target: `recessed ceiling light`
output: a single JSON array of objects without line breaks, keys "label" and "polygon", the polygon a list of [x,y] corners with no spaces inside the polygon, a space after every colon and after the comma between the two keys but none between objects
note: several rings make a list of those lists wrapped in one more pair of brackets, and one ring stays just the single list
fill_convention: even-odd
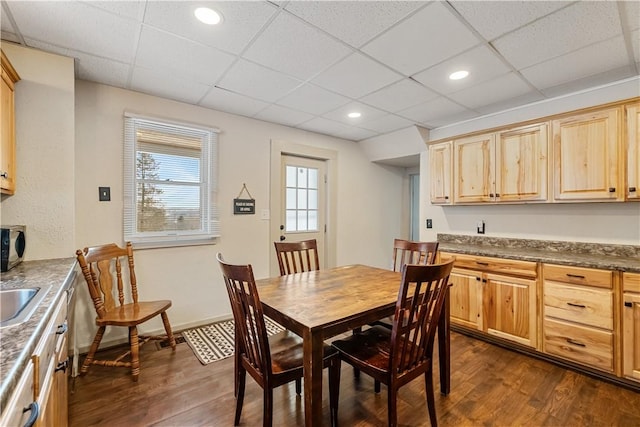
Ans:
[{"label": "recessed ceiling light", "polygon": [[359,112],[350,112],[352,113],[348,113],[348,117],[351,118],[357,118],[361,117],[361,113]]},{"label": "recessed ceiling light", "polygon": [[458,70],[460,71],[453,72],[453,73],[449,75],[449,79],[454,80],[458,80],[466,78],[469,74],[469,72],[465,70]]},{"label": "recessed ceiling light", "polygon": [[200,7],[193,12],[197,19],[206,24],[210,25],[214,25],[218,24],[222,21],[222,17],[219,13],[212,9],[204,7]]}]

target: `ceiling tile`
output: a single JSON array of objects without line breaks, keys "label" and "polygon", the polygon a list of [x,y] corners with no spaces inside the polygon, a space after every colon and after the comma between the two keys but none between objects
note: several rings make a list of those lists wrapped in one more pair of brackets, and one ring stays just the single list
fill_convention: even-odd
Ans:
[{"label": "ceiling tile", "polygon": [[254,116],[255,114],[269,105],[267,103],[244,96],[239,94],[215,87],[213,87],[202,100],[199,104],[205,107],[250,117]]},{"label": "ceiling tile", "polygon": [[622,1],[617,3],[619,8],[620,8],[622,19],[627,28],[628,31],[632,31],[640,28],[640,1]]},{"label": "ceiling tile", "polygon": [[386,111],[393,112],[405,109],[414,105],[425,102],[438,96],[438,95],[420,84],[408,79],[404,79],[400,81],[379,90],[360,99],[360,101],[379,108]]},{"label": "ceiling tile", "polygon": [[524,68],[581,48],[597,42],[611,38],[621,34],[620,20],[616,2],[588,1],[577,3],[545,17],[529,25],[496,40],[493,44],[502,55],[518,69]]},{"label": "ceiling tile", "polygon": [[[277,8],[267,2],[247,1],[221,1],[209,2],[177,1],[146,1],[147,9],[144,22],[212,47],[236,54],[240,53],[278,10]],[[211,6],[223,15],[223,21],[221,25],[211,26],[201,23],[194,18],[194,10],[201,5]]]},{"label": "ceiling tile", "polygon": [[145,93],[154,93],[155,95],[188,103],[195,104],[202,98],[209,88],[208,86],[189,80],[183,79],[176,77],[175,73],[158,70],[151,70],[140,67],[135,67],[132,76],[131,85],[131,89]]},{"label": "ceiling tile", "polygon": [[141,1],[102,1],[91,0],[82,2],[89,5],[123,17],[141,21],[145,13],[145,9],[147,9],[147,2]]},{"label": "ceiling tile", "polygon": [[[323,115],[325,118],[353,126],[358,126],[365,121],[369,121],[387,114],[386,112],[377,109],[358,102],[351,102]],[[361,117],[357,118],[349,118],[348,114],[352,112],[361,112]]]},{"label": "ceiling tile", "polygon": [[321,115],[340,106],[349,103],[350,99],[310,84],[305,84],[292,92],[277,102],[277,104],[316,115]]},{"label": "ceiling tile", "polygon": [[476,85],[449,95],[450,98],[459,103],[473,109],[483,105],[491,104],[502,101],[528,93],[533,90],[520,77],[513,73],[509,73],[496,78]]},{"label": "ceiling tile", "polygon": [[633,32],[629,36],[632,42],[632,48],[634,55],[636,64],[640,62],[640,29]]},{"label": "ceiling tile", "polygon": [[396,81],[400,80],[402,76],[394,72],[359,53],[354,53],[314,78],[313,82],[326,88],[353,98],[358,98]]},{"label": "ceiling tile", "polygon": [[286,13],[281,13],[245,52],[243,57],[278,71],[306,80],[350,53],[350,49],[317,29]]},{"label": "ceiling tile", "polygon": [[460,1],[453,0],[451,4],[483,37],[489,41],[553,12],[572,3],[572,1]]},{"label": "ceiling tile", "polygon": [[[628,65],[628,60],[623,37],[619,36],[572,52],[568,54],[543,62],[521,70],[522,75],[530,82],[539,89],[544,89],[597,74]],[[599,58],[595,62],[594,58]]]},{"label": "ceiling tile", "polygon": [[384,116],[376,118],[375,120],[364,122],[358,126],[375,131],[379,133],[386,133],[405,128],[414,125],[414,122],[405,118],[393,114],[389,114]]},{"label": "ceiling tile", "polygon": [[335,135],[341,132],[346,132],[351,128],[344,124],[331,120],[321,117],[316,117],[308,121],[300,124],[295,127],[306,130],[323,134],[331,135]]},{"label": "ceiling tile", "polygon": [[[72,2],[41,1],[37,2],[23,1],[25,2],[9,2],[5,3],[10,10],[22,35],[26,38],[31,38],[62,47],[71,47],[75,50],[121,61],[129,61],[133,59],[136,38],[139,31],[140,24],[132,20],[119,17],[111,13],[95,8],[84,3]],[[35,14],[38,19],[32,19]]]},{"label": "ceiling tile", "polygon": [[[439,64],[411,77],[430,88],[442,94],[449,94],[504,74],[510,71],[510,68],[506,66],[494,52],[485,45],[481,45]],[[451,80],[448,76],[455,71],[466,70],[470,72],[467,78],[459,80]]]},{"label": "ceiling tile", "polygon": [[370,130],[354,127],[350,127],[344,131],[338,132],[333,133],[334,136],[345,139],[355,141],[359,141],[376,136],[379,134]]},{"label": "ceiling tile", "polygon": [[217,86],[229,90],[268,102],[273,102],[281,98],[296,87],[301,84],[301,81],[253,63],[241,59],[233,65]]},{"label": "ceiling tile", "polygon": [[451,101],[443,97],[439,97],[435,99],[398,112],[399,115],[426,125],[429,127],[438,122],[438,120],[442,120],[450,116],[457,116],[461,114],[477,115],[477,113],[471,112],[466,108]]},{"label": "ceiling tile", "polygon": [[310,114],[275,105],[271,105],[254,116],[255,118],[270,122],[282,124],[288,126],[294,126],[298,124],[312,119],[314,116]]},{"label": "ceiling tile", "polygon": [[481,42],[479,41],[467,27],[463,24],[440,2],[433,2],[406,20],[402,22],[363,47],[363,51],[406,75],[410,75],[434,65]]},{"label": "ceiling tile", "polygon": [[482,115],[494,113],[498,112],[539,101],[543,100],[546,97],[541,93],[537,91],[530,91],[522,95],[495,102],[490,104],[479,106],[474,110]]},{"label": "ceiling tile", "polygon": [[189,40],[146,26],[144,26],[140,36],[136,61],[136,65],[152,69],[159,68],[163,70],[169,70],[186,78],[193,78],[199,82],[211,85],[215,83],[234,60],[234,56]]},{"label": "ceiling tile", "polygon": [[317,27],[333,35],[339,39],[355,47],[359,47],[427,2],[416,1],[293,1],[288,3],[285,9]]}]

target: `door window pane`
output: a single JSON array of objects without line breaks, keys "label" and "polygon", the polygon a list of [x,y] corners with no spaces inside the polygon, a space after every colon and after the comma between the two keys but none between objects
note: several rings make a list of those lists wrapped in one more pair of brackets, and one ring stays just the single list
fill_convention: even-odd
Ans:
[{"label": "door window pane", "polygon": [[318,169],[302,167],[286,166],[286,189],[285,193],[286,223],[286,231],[317,231],[318,227]]}]

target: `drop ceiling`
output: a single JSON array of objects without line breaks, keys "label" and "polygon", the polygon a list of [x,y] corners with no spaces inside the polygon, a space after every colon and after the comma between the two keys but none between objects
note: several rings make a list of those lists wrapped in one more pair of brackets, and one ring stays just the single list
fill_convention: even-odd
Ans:
[{"label": "drop ceiling", "polygon": [[[636,76],[640,69],[640,2],[636,1],[433,1],[246,1],[3,1],[1,13],[2,39],[26,46],[75,58],[76,78],[114,86],[350,140],[358,141],[415,125],[431,129],[545,99]],[[193,18],[194,9],[205,4],[223,14],[223,24],[209,27]],[[465,80],[449,81],[448,74],[463,68],[471,73]],[[352,110],[362,113],[356,120],[346,116]]]}]

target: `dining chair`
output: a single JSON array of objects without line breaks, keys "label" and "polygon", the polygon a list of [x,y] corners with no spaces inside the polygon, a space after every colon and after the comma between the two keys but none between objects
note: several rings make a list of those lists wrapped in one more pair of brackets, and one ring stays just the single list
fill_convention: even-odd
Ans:
[{"label": "dining chair", "polygon": [[[170,346],[175,352],[176,344],[166,312],[172,304],[170,300],[146,301],[139,301],[138,288],[134,267],[133,249],[131,243],[127,241],[125,249],[112,243],[76,251],[77,260],[84,275],[97,316],[95,321],[98,329],[80,371],[80,375],[86,375],[91,364],[112,367],[130,367],[133,381],[137,381],[140,373],[139,348],[150,340],[168,340]],[[107,326],[128,327],[129,350],[115,359],[107,360],[97,360],[95,356]],[[159,315],[160,315],[167,336],[139,336],[137,326]],[[123,263],[128,265],[128,278],[123,272]],[[122,360],[129,356],[129,361]],[[128,290],[124,288],[126,281]]]},{"label": "dining chair", "polygon": [[284,275],[315,270],[320,270],[317,243],[316,239],[312,239],[296,242],[274,242],[279,267],[280,271],[280,275]]},{"label": "dining chair", "polygon": [[336,340],[331,344],[339,353],[340,359],[386,385],[388,389],[387,405],[389,426],[397,426],[397,395],[400,388],[420,376],[424,375],[428,410],[432,427],[437,425],[432,373],[432,357],[434,340],[441,312],[444,307],[453,259],[443,264],[419,265],[406,264],[401,268],[402,276],[391,330],[382,326],[377,325],[343,339]]},{"label": "dining chair", "polygon": [[439,242],[435,241],[425,242],[415,241],[411,241],[394,238],[393,255],[393,271],[400,271],[402,266],[406,264],[420,264],[424,265],[428,264],[432,264],[436,262]]},{"label": "dining chair", "polygon": [[[237,361],[238,365],[235,371],[237,387],[234,426],[239,424],[243,405],[246,375],[247,371],[263,389],[263,426],[272,426],[273,400],[273,389],[290,382],[303,377],[303,339],[287,330],[268,337],[263,312],[251,265],[234,265],[224,262],[222,255],[218,252],[217,259],[221,269],[231,305],[235,324]],[[340,363],[336,350],[325,344],[324,351],[323,366],[329,370],[330,415],[332,427],[337,425],[338,391],[340,376]]]}]

